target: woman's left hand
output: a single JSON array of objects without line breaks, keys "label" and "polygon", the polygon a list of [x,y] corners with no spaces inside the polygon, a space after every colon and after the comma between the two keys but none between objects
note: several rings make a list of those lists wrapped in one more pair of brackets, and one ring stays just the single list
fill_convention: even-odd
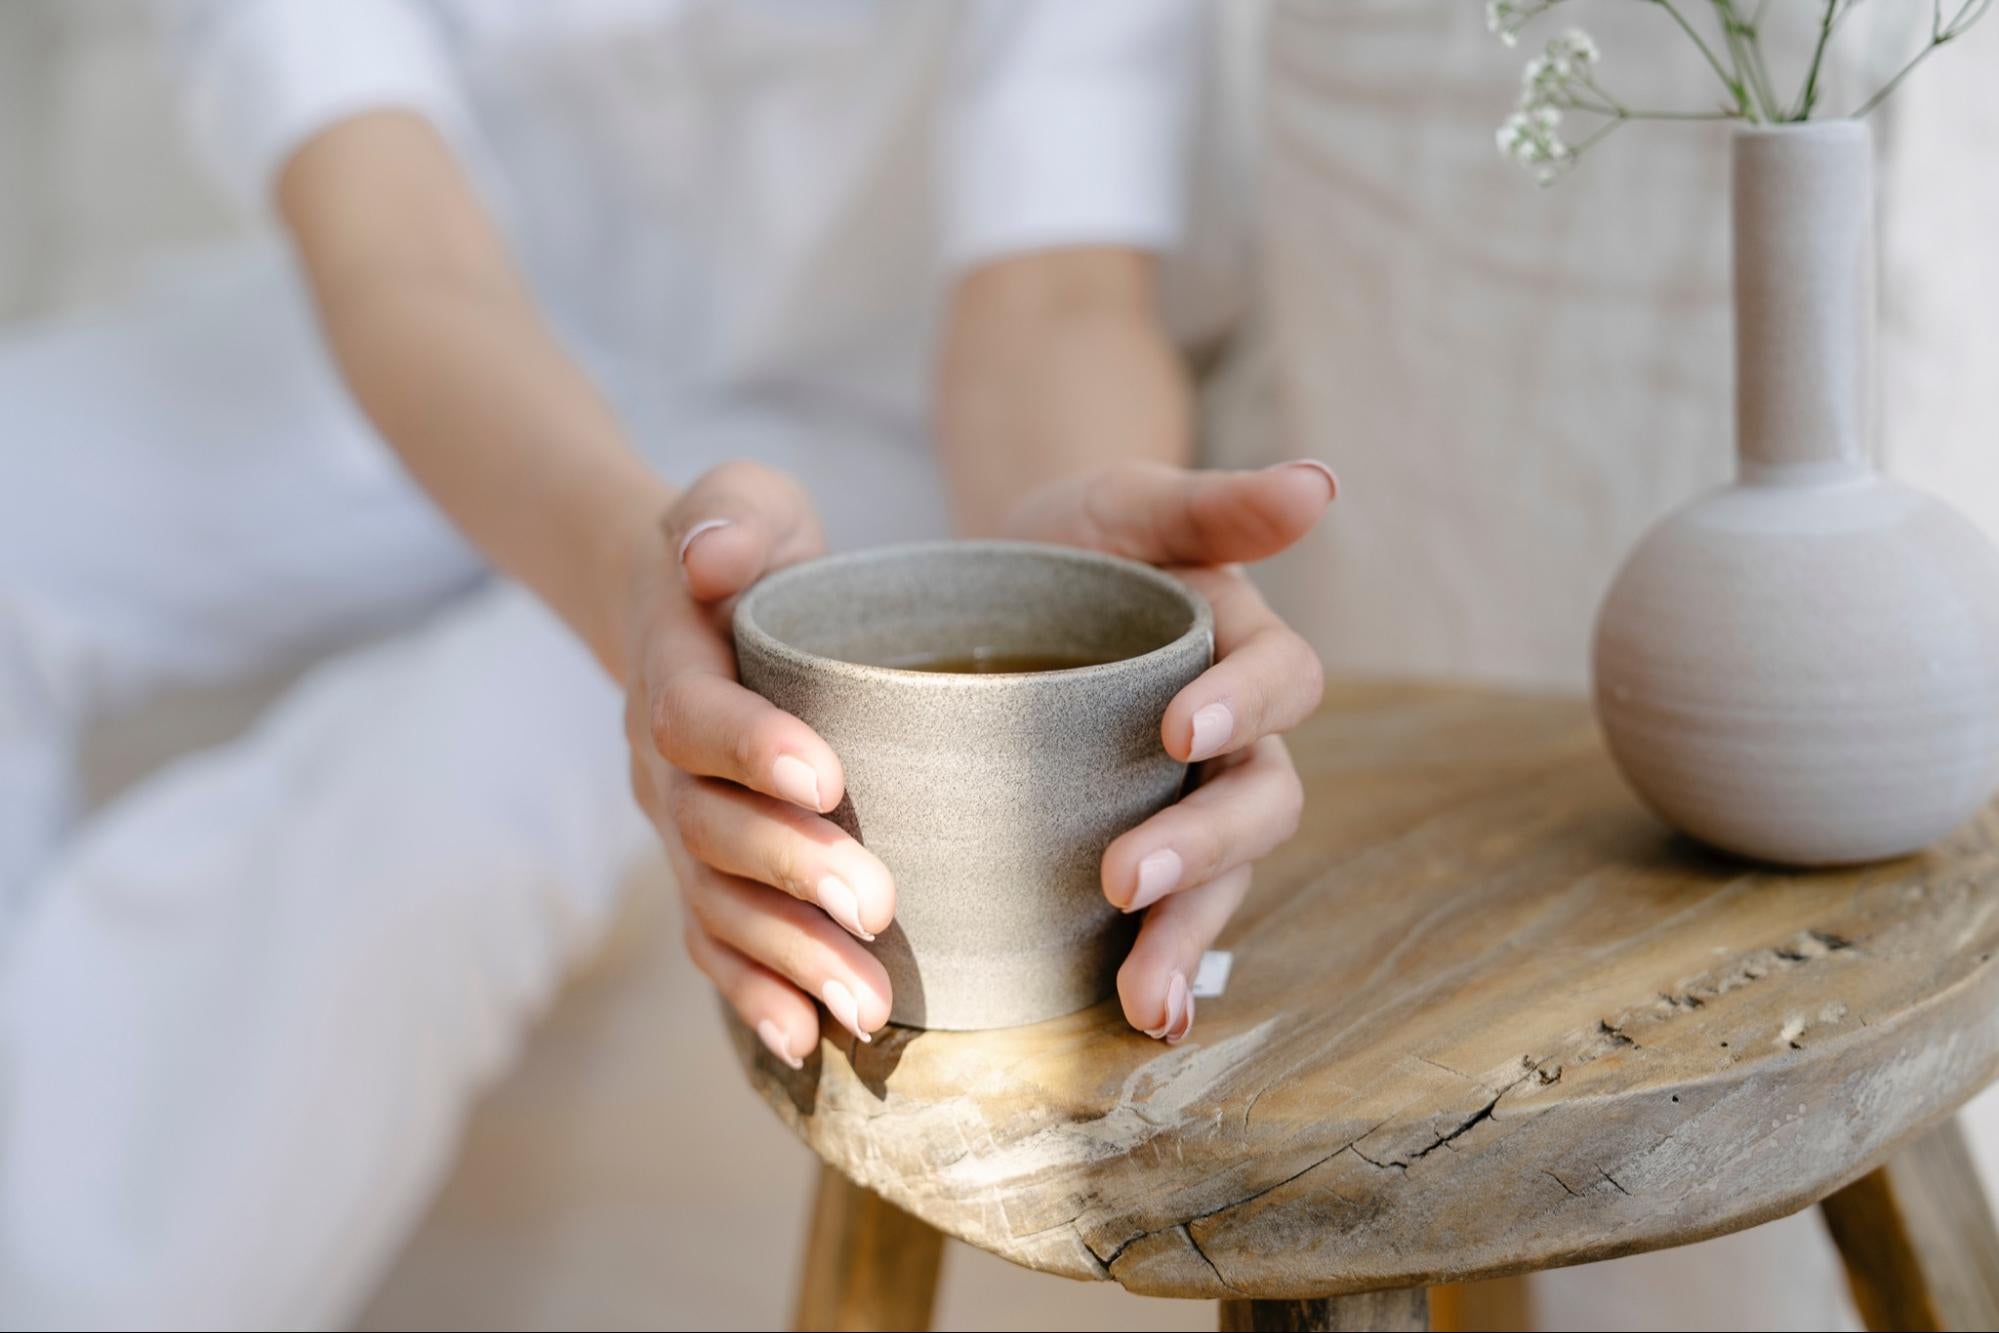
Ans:
[{"label": "woman's left hand", "polygon": [[1314,650],[1270,609],[1239,566],[1281,552],[1309,533],[1338,490],[1330,468],[1310,460],[1249,472],[1202,471],[1149,463],[1126,464],[1042,490],[1023,501],[1007,522],[1007,535],[1092,548],[1161,566],[1206,596],[1215,618],[1216,662],[1171,701],[1160,724],[1163,747],[1177,759],[1200,765],[1198,784],[1181,800],[1111,842],[1101,862],[1101,883],[1108,901],[1127,912],[1147,911],[1137,940],[1117,979],[1123,1010],[1132,1026],[1173,1043],[1184,1037],[1194,1022],[1192,984],[1200,959],[1239,905],[1250,883],[1252,864],[1295,833],[1303,802],[1300,782],[1281,735],[1313,713],[1322,696],[1322,667]]}]

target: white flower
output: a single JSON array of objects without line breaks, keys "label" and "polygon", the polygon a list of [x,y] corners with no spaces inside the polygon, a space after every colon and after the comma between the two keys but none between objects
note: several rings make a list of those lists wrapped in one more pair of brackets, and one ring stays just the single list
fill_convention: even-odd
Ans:
[{"label": "white flower", "polygon": [[1522,28],[1533,19],[1561,0],[1487,0],[1485,10],[1486,24],[1488,31],[1497,35],[1509,47],[1516,45]]},{"label": "white flower", "polygon": [[1497,147],[1502,154],[1523,166],[1534,170],[1538,181],[1544,185],[1552,183],[1574,159],[1574,149],[1560,137],[1561,111],[1553,106],[1540,106],[1515,112],[1502,123],[1496,134]]},{"label": "white flower", "polygon": [[1521,110],[1568,105],[1579,95],[1590,90],[1593,78],[1592,68],[1600,60],[1600,52],[1588,34],[1579,28],[1571,28],[1548,42],[1542,55],[1531,60],[1524,68],[1519,106]]}]

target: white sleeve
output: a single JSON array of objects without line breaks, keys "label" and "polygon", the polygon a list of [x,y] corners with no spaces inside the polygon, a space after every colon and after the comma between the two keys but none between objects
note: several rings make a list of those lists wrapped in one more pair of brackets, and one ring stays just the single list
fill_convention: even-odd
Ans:
[{"label": "white sleeve", "polygon": [[306,140],[339,120],[373,109],[406,108],[425,115],[463,148],[471,136],[470,119],[454,69],[431,11],[405,0],[169,0],[160,9],[170,49],[182,69],[191,128],[202,150],[232,191],[258,209],[267,205],[283,164]]},{"label": "white sleeve", "polygon": [[1004,254],[1075,244],[1112,243],[1162,251],[1176,244],[1185,228],[1189,127],[1203,23],[1196,0],[975,0],[961,34],[940,144],[944,259],[953,268]]}]

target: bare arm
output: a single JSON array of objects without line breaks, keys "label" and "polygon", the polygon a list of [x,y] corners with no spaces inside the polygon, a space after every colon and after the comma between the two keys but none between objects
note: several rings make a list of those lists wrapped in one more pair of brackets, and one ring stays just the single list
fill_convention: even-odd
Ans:
[{"label": "bare arm", "polygon": [[415,114],[384,110],[343,121],[308,142],[288,163],[279,182],[279,204],[317,301],[326,339],[353,396],[437,504],[495,564],[530,586],[563,617],[619,681],[628,676],[627,591],[636,586],[638,562],[656,559],[665,544],[659,524],[675,493],[630,450],[609,408],[547,330],[466,177],[437,131]]},{"label": "bare arm", "polygon": [[808,996],[848,997],[835,1016],[859,1033],[882,1026],[890,1006],[886,974],[858,939],[886,927],[893,912],[893,881],[879,859],[820,815],[841,801],[844,772],[823,738],[738,683],[727,628],[729,599],[768,569],[817,554],[822,539],[808,499],[792,479],[747,461],[721,465],[678,494],[628,448],[608,407],[549,334],[445,141],[419,116],[386,111],[346,120],[312,139],[283,168],[278,198],[312,285],[327,339],[352,394],[436,502],[493,562],[523,581],[565,618],[627,690],[626,722],[634,795],[656,825],[679,882],[689,954],[779,1057],[794,1063],[818,1041],[819,1017]]},{"label": "bare arm", "polygon": [[1141,461],[1186,465],[1192,461],[1191,393],[1184,364],[1164,333],[1157,306],[1157,260],[1148,253],[1114,246],[1051,250],[988,263],[966,274],[952,295],[938,370],[937,433],[958,526],[971,535],[997,532],[1022,499],[1049,484],[1081,478],[1117,463]]}]

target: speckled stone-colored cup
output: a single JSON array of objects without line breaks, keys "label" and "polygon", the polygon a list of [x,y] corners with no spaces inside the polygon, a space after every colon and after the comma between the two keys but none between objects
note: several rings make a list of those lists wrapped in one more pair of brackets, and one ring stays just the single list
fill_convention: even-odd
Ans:
[{"label": "speckled stone-colored cup", "polygon": [[[765,579],[739,600],[733,626],[743,683],[813,726],[842,760],[847,797],[831,818],[880,856],[897,881],[896,921],[871,946],[893,985],[892,1022],[931,1028],[980,1029],[1029,1023],[1075,1011],[1108,997],[1135,923],[1107,903],[1100,888],[1100,855],[1111,840],[1178,796],[1185,771],[1162,747],[1159,722],[1170,699],[1212,661],[1212,617],[1204,601],[1183,584],[1147,566],[1074,548],[1010,542],[958,542],[878,548],[795,566]],[[962,655],[977,646],[1006,653],[1103,659],[1101,665],[1020,674],[956,674],[890,668],[866,663]]]}]

